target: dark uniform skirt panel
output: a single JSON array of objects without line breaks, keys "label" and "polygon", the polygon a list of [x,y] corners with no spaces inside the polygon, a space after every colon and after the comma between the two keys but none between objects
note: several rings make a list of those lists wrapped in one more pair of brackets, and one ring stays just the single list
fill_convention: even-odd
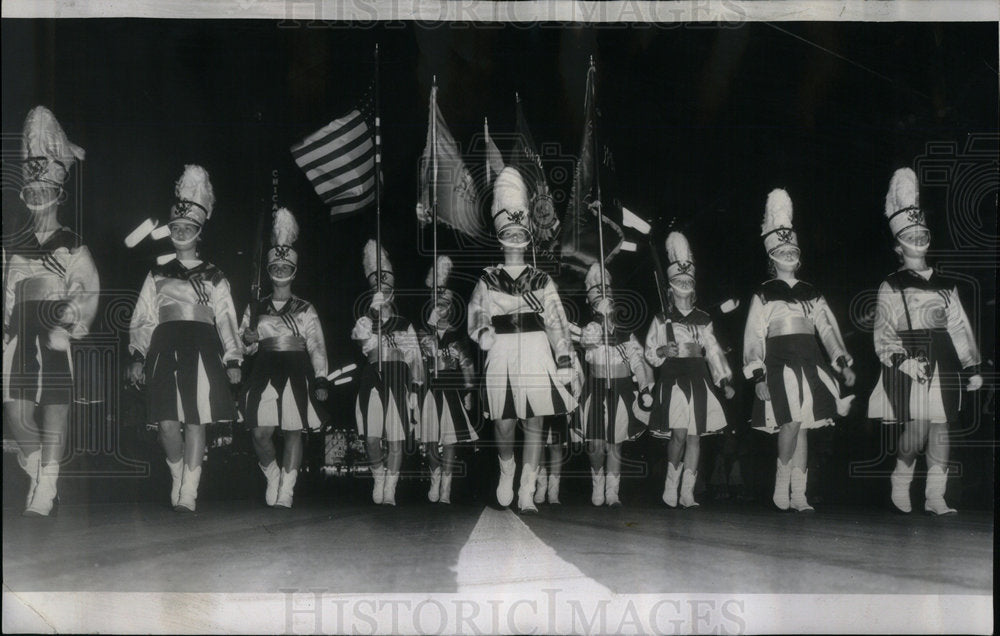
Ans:
[{"label": "dark uniform skirt panel", "polygon": [[409,435],[411,428],[408,400],[410,369],[404,361],[383,361],[380,375],[378,363],[367,363],[363,369],[359,381],[359,391],[356,404],[356,416],[359,435],[366,437],[384,437],[389,441],[402,441]]},{"label": "dark uniform skirt panel", "polygon": [[66,405],[71,402],[73,385],[70,354],[69,350],[62,351],[49,348],[49,335],[62,302],[48,300],[18,302],[13,308],[10,327],[12,338],[4,348],[3,361],[3,401],[22,400],[33,402],[40,406],[51,405]]},{"label": "dark uniform skirt panel", "polygon": [[431,379],[429,392],[424,399],[421,415],[419,438],[424,443],[440,443],[446,445],[477,440],[478,436],[463,405],[463,393],[464,375],[451,373],[440,372],[439,377]]},{"label": "dark uniform skirt panel", "polygon": [[635,439],[647,429],[647,423],[639,419],[636,413],[637,406],[635,389],[631,376],[610,379],[610,388],[605,378],[589,377],[581,401],[581,414],[577,421],[583,426],[582,437],[587,440],[603,440],[612,444]]},{"label": "dark uniform skirt panel", "polygon": [[767,404],[754,397],[753,427],[773,431],[787,423],[798,421],[807,429],[834,424],[832,419],[838,416],[837,403],[839,392],[835,372],[824,359],[814,334],[794,334],[770,337],[766,341],[766,355],[765,360],[766,380],[770,398]]},{"label": "dark uniform skirt panel", "polygon": [[880,418],[889,423],[910,421],[915,419],[937,423],[948,423],[957,422],[961,406],[962,390],[960,373],[961,364],[951,338],[945,329],[900,331],[899,334],[908,357],[925,360],[929,378],[923,383],[918,383],[897,368],[883,367],[879,383],[874,390],[868,416]]},{"label": "dark uniform skirt panel", "polygon": [[150,422],[177,421],[187,424],[202,424],[236,420],[237,413],[223,361],[223,352],[214,325],[192,321],[173,321],[159,324],[153,333],[145,365]]},{"label": "dark uniform skirt panel", "polygon": [[[721,431],[726,425],[725,416],[721,406],[723,397],[713,383],[707,363],[703,358],[673,358],[668,360],[659,368],[657,380],[653,393],[653,402],[649,425],[650,432],[657,437],[666,438],[671,436],[670,429],[687,429],[689,433],[703,435]],[[673,403],[680,398],[684,404]]]},{"label": "dark uniform skirt panel", "polygon": [[[266,426],[279,426],[284,430],[317,429],[328,420],[328,413],[313,397],[315,382],[311,361],[306,351],[262,351],[257,354],[250,376],[240,397],[240,403],[247,425],[251,427]],[[262,402],[274,403],[262,409]]]}]

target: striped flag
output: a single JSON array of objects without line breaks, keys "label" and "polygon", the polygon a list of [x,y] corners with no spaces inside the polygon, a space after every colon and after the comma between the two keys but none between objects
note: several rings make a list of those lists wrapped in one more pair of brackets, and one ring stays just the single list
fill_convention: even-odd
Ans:
[{"label": "striped flag", "polygon": [[360,210],[375,201],[375,185],[377,144],[372,104],[369,98],[362,108],[351,110],[347,115],[331,122],[293,146],[291,150],[295,162],[304,172],[322,201],[330,207],[331,217],[349,214]]}]

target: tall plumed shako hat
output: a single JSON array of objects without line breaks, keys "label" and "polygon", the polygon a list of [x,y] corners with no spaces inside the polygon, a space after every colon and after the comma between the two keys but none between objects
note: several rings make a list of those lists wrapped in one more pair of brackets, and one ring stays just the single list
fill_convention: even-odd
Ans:
[{"label": "tall plumed shako hat", "polygon": [[370,288],[377,292],[381,287],[390,292],[394,286],[394,275],[392,265],[385,249],[381,247],[381,272],[378,271],[379,264],[378,259],[379,248],[375,240],[370,239],[365,245],[363,251],[363,269]]},{"label": "tall plumed shako hat", "polygon": [[885,201],[885,214],[894,238],[898,238],[903,231],[916,227],[924,229],[928,229],[923,211],[919,208],[919,190],[917,178],[913,170],[909,168],[901,168],[896,170],[891,179]]},{"label": "tall plumed shako hat", "polygon": [[695,274],[695,265],[688,241],[682,233],[674,231],[670,233],[665,242],[665,247],[668,261],[667,272],[668,279],[684,275],[694,278]]},{"label": "tall plumed shako hat", "polygon": [[22,176],[26,184],[35,183],[43,183],[61,187],[67,178],[70,169],[75,161],[85,159],[85,150],[70,142],[53,113],[43,106],[36,106],[30,110],[25,120],[22,137],[21,155],[22,163]]},{"label": "tall plumed shako hat", "polygon": [[175,188],[175,195],[177,200],[171,208],[170,223],[185,221],[192,223],[200,227],[211,217],[215,201],[214,193],[208,172],[202,167],[198,165],[186,165],[183,173],[176,183]]},{"label": "tall plumed shako hat", "polygon": [[[589,268],[585,276],[585,287],[589,304],[594,307],[606,296],[602,291],[602,265],[598,262],[594,262]],[[604,281],[604,286],[607,297],[611,297],[611,289],[612,279],[610,273],[603,267]]]},{"label": "tall plumed shako hat", "polygon": [[515,167],[505,167],[498,175],[494,184],[491,214],[498,239],[502,244],[514,247],[523,247],[523,244],[506,240],[506,235],[513,230],[523,230],[526,236],[530,236],[530,226],[528,189],[521,174]]},{"label": "tall plumed shako hat", "polygon": [[774,189],[768,194],[762,228],[762,236],[767,253],[771,254],[777,248],[788,245],[798,248],[797,237],[792,224],[793,214],[792,202],[787,192],[782,189]]},{"label": "tall plumed shako hat", "polygon": [[271,239],[271,248],[267,254],[267,266],[287,264],[297,268],[298,256],[292,244],[298,239],[299,229],[297,222],[293,214],[286,208],[280,208],[274,212]]}]

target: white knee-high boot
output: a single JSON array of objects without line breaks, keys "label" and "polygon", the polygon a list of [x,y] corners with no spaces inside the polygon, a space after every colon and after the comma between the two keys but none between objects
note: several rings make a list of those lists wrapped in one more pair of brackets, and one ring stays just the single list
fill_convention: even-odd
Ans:
[{"label": "white knee-high boot", "polygon": [[382,504],[384,500],[384,492],[387,469],[384,465],[379,465],[379,466],[372,468],[373,484],[372,499],[375,504]]},{"label": "white knee-high boot", "polygon": [[684,468],[680,488],[680,497],[679,502],[681,506],[685,508],[698,507],[699,505],[695,499],[693,493],[697,477],[697,473],[692,471],[688,468]]},{"label": "white knee-high boot", "polygon": [[548,484],[548,475],[545,467],[540,467],[537,472],[536,482],[534,496],[534,501],[536,504],[543,503],[545,500]]},{"label": "white knee-high boot", "polygon": [[289,471],[282,468],[280,476],[280,482],[275,507],[286,508],[292,508],[294,489],[297,479],[298,470],[294,469]]},{"label": "white knee-high boot", "polygon": [[808,476],[808,470],[803,470],[797,467],[792,467],[790,477],[790,496],[789,503],[790,507],[799,512],[810,512],[815,511],[813,507],[809,505],[806,495]]},{"label": "white knee-high boot", "polygon": [[784,464],[778,458],[776,469],[775,485],[773,497],[773,501],[776,507],[783,511],[788,509],[790,505],[790,501],[789,497],[790,493],[791,469],[789,464]]},{"label": "white knee-high boot", "polygon": [[499,465],[500,471],[499,482],[496,493],[498,503],[502,506],[509,506],[513,499],[513,482],[516,470],[516,463],[513,455],[509,460],[499,459]]},{"label": "white knee-high boot", "polygon": [[436,467],[431,470],[430,477],[430,487],[428,493],[428,500],[431,502],[438,502],[440,498],[441,482],[442,471],[441,467]]},{"label": "white knee-high boot", "polygon": [[177,506],[175,506],[175,511],[182,512],[194,512],[196,509],[196,502],[202,469],[201,466],[190,468],[185,464],[183,469],[182,482]]},{"label": "white knee-high boot", "polygon": [[909,514],[912,510],[910,494],[910,488],[914,471],[915,461],[908,466],[901,460],[897,459],[896,466],[890,478],[891,486],[891,500],[894,506],[901,512]]},{"label": "white knee-high boot", "polygon": [[442,473],[440,489],[440,503],[447,504],[451,504],[450,497],[452,478],[452,473]]},{"label": "white knee-high boot", "polygon": [[678,487],[680,483],[683,463],[678,464],[675,466],[668,462],[668,469],[662,498],[665,504],[672,508],[676,507],[678,503]]},{"label": "white knee-high boot", "polygon": [[392,506],[396,506],[395,493],[400,473],[396,472],[387,471],[385,478],[385,487],[384,491],[383,504]]},{"label": "white knee-high boot", "polygon": [[592,495],[591,500],[593,505],[600,506],[605,503],[605,498],[606,480],[604,468],[602,467],[598,469],[591,468],[592,482]]},{"label": "white knee-high boot", "polygon": [[41,464],[37,483],[31,502],[24,512],[25,516],[47,516],[51,513],[57,493],[57,484],[60,467],[58,461]]},{"label": "white knee-high boot", "polygon": [[518,507],[522,513],[529,512],[537,512],[538,510],[534,502],[534,498],[537,475],[537,466],[525,463],[522,468],[522,472],[518,494]]},{"label": "white knee-high boot", "polygon": [[37,450],[25,455],[19,451],[17,457],[19,465],[29,477],[29,486],[26,499],[26,508],[30,507],[38,481],[41,465],[41,451]]},{"label": "white knee-high boot", "polygon": [[[949,515],[956,514],[958,510],[948,507],[944,499],[947,480],[947,468],[937,465],[929,467],[926,483],[925,492],[925,511],[929,512],[935,515]],[[41,480],[38,487],[41,488]]]},{"label": "white knee-high boot", "polygon": [[281,476],[281,472],[276,462],[273,459],[268,466],[259,465],[266,479],[265,501],[268,506],[274,506],[277,501]]},{"label": "white knee-high boot", "polygon": [[619,496],[620,474],[607,472],[605,479],[605,502],[608,506],[615,507],[620,507],[621,503]]}]

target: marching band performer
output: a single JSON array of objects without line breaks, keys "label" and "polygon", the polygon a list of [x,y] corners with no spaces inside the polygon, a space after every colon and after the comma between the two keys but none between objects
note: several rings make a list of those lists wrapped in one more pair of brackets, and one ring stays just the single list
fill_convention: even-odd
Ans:
[{"label": "marching band performer", "polygon": [[65,182],[74,161],[84,159],[84,150],[70,142],[53,114],[43,106],[35,106],[26,117],[22,139],[22,184],[19,196],[30,213],[32,230],[9,247],[4,269],[3,372],[3,399],[5,413],[18,447],[18,462],[30,479],[24,516],[49,516],[56,499],[60,462],[64,457],[72,382],[70,340],[86,336],[98,306],[99,278],[92,256],[80,237],[57,221],[58,206],[66,200]]},{"label": "marching band performer", "polygon": [[[298,254],[293,246],[299,231],[295,217],[285,207],[274,212],[271,249],[267,252],[267,272],[272,284],[272,293],[258,304],[246,307],[240,327],[240,335],[249,355],[257,354],[249,380],[245,385],[240,401],[248,426],[252,427],[253,444],[266,479],[265,500],[268,506],[290,508],[303,451],[302,433],[304,429],[319,429],[327,415],[320,403],[328,398],[328,360],[322,328],[317,312],[311,304],[291,293],[291,285],[297,271]],[[280,469],[276,460],[273,434],[280,427],[284,440],[283,460]]]},{"label": "marching band performer", "polygon": [[732,383],[732,372],[714,333],[713,323],[707,313],[695,307],[695,263],[685,236],[674,231],[666,239],[668,292],[669,304],[666,313],[655,316],[647,334],[645,354],[650,363],[661,369],[655,391],[651,430],[656,437],[670,437],[668,449],[668,469],[662,499],[671,508],[678,506],[678,487],[680,487],[680,505],[685,508],[699,506],[693,495],[699,466],[701,436],[721,432],[727,424],[722,399],[731,399],[735,393]]},{"label": "marching band performer", "polygon": [[926,446],[927,476],[925,490],[925,510],[935,515],[956,514],[945,502],[949,452],[948,426],[958,421],[962,395],[961,371],[969,376],[966,391],[975,391],[983,385],[977,369],[981,358],[972,328],[960,301],[955,284],[925,262],[931,235],[920,207],[917,178],[910,168],[896,170],[891,180],[885,203],[885,213],[895,241],[894,249],[903,266],[888,276],[879,289],[874,331],[875,350],[882,364],[881,375],[869,403],[869,417],[882,419],[888,423],[899,421],[905,426],[900,436],[897,462],[891,477],[891,500],[898,511],[911,513],[910,489],[916,455]]},{"label": "marching band performer", "polygon": [[131,320],[130,333],[131,364],[129,370],[129,381],[148,383],[149,421],[156,422],[172,478],[171,503],[177,512],[195,512],[205,448],[205,424],[236,420],[236,408],[228,384],[239,384],[241,377],[242,348],[239,341],[237,319],[229,283],[224,273],[211,263],[200,259],[196,248],[204,225],[212,214],[215,198],[207,170],[197,165],[187,165],[175,188],[177,200],[171,209],[169,225],[175,258],[153,268],[146,277]]},{"label": "marching band performer", "polygon": [[602,282],[602,265],[594,262],[585,277],[587,298],[595,318],[582,329],[580,340],[589,370],[583,395],[580,421],[591,465],[593,505],[620,506],[619,491],[621,471],[621,446],[624,441],[635,439],[646,429],[652,405],[653,372],[643,356],[643,348],[634,334],[623,331],[615,324],[610,275],[605,269]]},{"label": "marching band performer", "polygon": [[[795,277],[800,265],[800,251],[792,222],[792,203],[785,190],[775,189],[768,195],[762,229],[762,236],[773,278],[762,284],[752,298],[744,334],[744,376],[755,383],[754,427],[769,432],[778,432],[778,455],[773,501],[780,510],[813,511],[806,498],[807,474],[807,430],[832,425],[834,417],[846,415],[854,396],[841,398],[834,370],[838,369],[847,388],[853,386],[855,380],[851,357],[847,351],[834,315],[824,298],[813,286]],[[816,340],[817,332],[833,366],[824,361]]]},{"label": "marching band performer", "polygon": [[437,288],[437,303],[432,309],[427,322],[431,332],[419,332],[420,347],[427,362],[428,392],[423,400],[419,432],[419,438],[424,445],[431,470],[428,501],[449,504],[456,444],[479,439],[467,414],[473,408],[472,393],[475,387],[475,372],[467,338],[459,323],[462,314],[457,295],[447,285],[453,263],[449,256],[438,256],[437,268],[431,267],[426,279],[427,287]]},{"label": "marching band performer", "polygon": [[513,484],[516,468],[513,448],[516,422],[522,419],[525,429],[525,442],[518,505],[522,512],[538,512],[533,499],[542,447],[542,417],[570,413],[576,406],[576,398],[567,387],[573,380],[572,350],[566,318],[555,284],[546,273],[526,264],[523,253],[530,242],[527,189],[521,175],[515,168],[507,167],[497,175],[491,212],[498,239],[503,248],[504,264],[486,268],[474,289],[469,305],[468,334],[487,355],[485,366],[485,382],[489,414],[494,421],[499,454],[500,474],[497,496],[499,504],[506,507],[513,501]]},{"label": "marching band performer", "polygon": [[[367,358],[367,363],[362,371],[356,406],[356,418],[359,434],[365,438],[374,481],[372,499],[375,504],[396,505],[395,493],[402,461],[403,444],[411,430],[411,422],[416,422],[420,414],[418,397],[424,383],[424,367],[417,335],[411,323],[394,312],[393,302],[394,274],[386,252],[370,239],[364,248],[363,266],[366,277],[374,293],[368,315],[359,317],[351,333],[351,338],[358,342]],[[388,457],[383,457],[382,438],[388,443]]]}]

